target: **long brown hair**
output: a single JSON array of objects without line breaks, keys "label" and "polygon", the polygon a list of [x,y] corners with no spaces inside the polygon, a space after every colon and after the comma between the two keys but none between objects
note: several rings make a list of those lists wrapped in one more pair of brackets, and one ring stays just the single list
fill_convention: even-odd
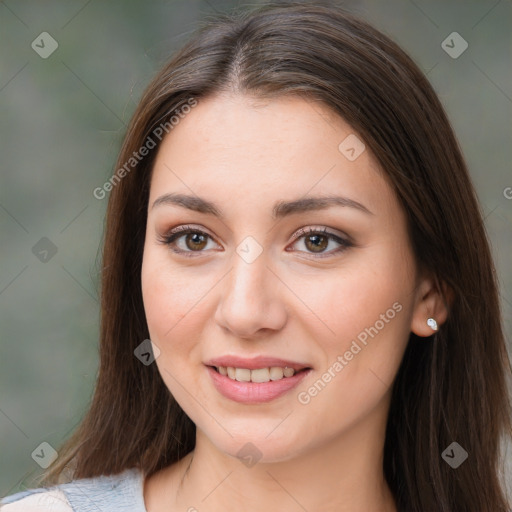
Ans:
[{"label": "long brown hair", "polygon": [[[156,76],[144,93],[129,127],[116,167],[127,171],[113,183],[107,211],[102,271],[100,365],[93,401],[78,429],[60,450],[60,457],[47,474],[45,482],[54,484],[68,467],[75,479],[115,473],[138,466],[147,476],[179,460],[195,447],[195,426],[169,393],[154,364],[145,367],[133,354],[135,348],[149,336],[143,306],[140,280],[151,172],[158,146],[154,129],[193,98],[196,102],[217,92],[229,90],[265,98],[294,94],[321,102],[346,120],[370,147],[396,193],[406,216],[417,265],[434,275],[441,289],[451,296],[449,318],[436,335],[426,340],[412,334],[395,380],[385,442],[384,472],[400,511],[509,511],[501,479],[500,440],[509,439],[512,430],[507,378],[511,373],[502,327],[495,272],[478,202],[460,149],[442,105],[423,73],[395,43],[364,21],[329,2],[302,3],[280,2],[232,15],[221,15],[207,22]],[[468,460],[453,470],[440,455],[455,440],[470,454]],[[145,144],[150,136],[157,144],[131,168],[125,164]]]}]

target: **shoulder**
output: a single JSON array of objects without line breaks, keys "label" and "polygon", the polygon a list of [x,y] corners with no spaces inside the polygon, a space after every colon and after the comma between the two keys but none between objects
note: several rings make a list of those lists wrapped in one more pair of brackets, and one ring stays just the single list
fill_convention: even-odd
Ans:
[{"label": "shoulder", "polygon": [[17,493],[7,497],[0,501],[0,510],[3,512],[73,512],[71,507],[64,494],[61,490],[57,489],[48,490],[44,489],[34,489]]},{"label": "shoulder", "polygon": [[75,480],[49,488],[30,489],[7,497],[0,501],[0,512],[98,512],[98,510],[129,510],[133,512],[146,512],[144,503],[143,488],[144,478],[142,472],[136,468],[132,468],[115,475],[105,475]]}]

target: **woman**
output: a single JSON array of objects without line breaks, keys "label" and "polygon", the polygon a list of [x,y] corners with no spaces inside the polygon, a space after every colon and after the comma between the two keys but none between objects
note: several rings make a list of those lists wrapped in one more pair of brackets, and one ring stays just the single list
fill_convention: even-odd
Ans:
[{"label": "woman", "polygon": [[[134,114],[112,179],[94,194],[110,193],[103,260],[100,369],[95,394],[86,417],[48,473],[44,487],[7,497],[3,510],[129,510],[138,512],[243,510],[330,511],[510,511],[500,479],[500,442],[509,438],[512,426],[506,378],[511,376],[501,324],[496,279],[479,208],[464,160],[441,104],[422,72],[396,44],[361,20],[330,4],[305,4],[272,4],[238,17],[222,17],[207,24],[152,81]],[[54,486],[65,473],[72,482]]]}]

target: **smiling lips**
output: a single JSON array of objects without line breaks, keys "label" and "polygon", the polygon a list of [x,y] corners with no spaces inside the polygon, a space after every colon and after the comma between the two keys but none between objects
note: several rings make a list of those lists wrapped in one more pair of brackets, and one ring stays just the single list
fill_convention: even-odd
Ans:
[{"label": "smiling lips", "polygon": [[296,386],[312,369],[306,365],[286,360],[267,357],[260,357],[252,359],[246,359],[233,356],[225,357],[211,360],[205,363],[216,388],[224,396],[235,401],[245,403],[261,403],[277,398]]}]

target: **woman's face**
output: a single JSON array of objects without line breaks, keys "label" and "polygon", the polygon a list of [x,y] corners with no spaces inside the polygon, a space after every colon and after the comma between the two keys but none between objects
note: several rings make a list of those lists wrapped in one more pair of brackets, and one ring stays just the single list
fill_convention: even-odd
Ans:
[{"label": "woman's face", "polygon": [[383,177],[368,147],[364,147],[350,126],[319,103],[290,96],[266,102],[241,95],[220,95],[200,101],[168,134],[159,150],[152,175],[142,273],[143,300],[151,339],[161,352],[155,361],[167,387],[204,437],[219,450],[234,456],[248,450],[263,461],[285,460],[357,432],[384,431],[391,387],[411,331],[429,316],[422,301],[425,289],[416,271],[403,213],[392,190]]}]

